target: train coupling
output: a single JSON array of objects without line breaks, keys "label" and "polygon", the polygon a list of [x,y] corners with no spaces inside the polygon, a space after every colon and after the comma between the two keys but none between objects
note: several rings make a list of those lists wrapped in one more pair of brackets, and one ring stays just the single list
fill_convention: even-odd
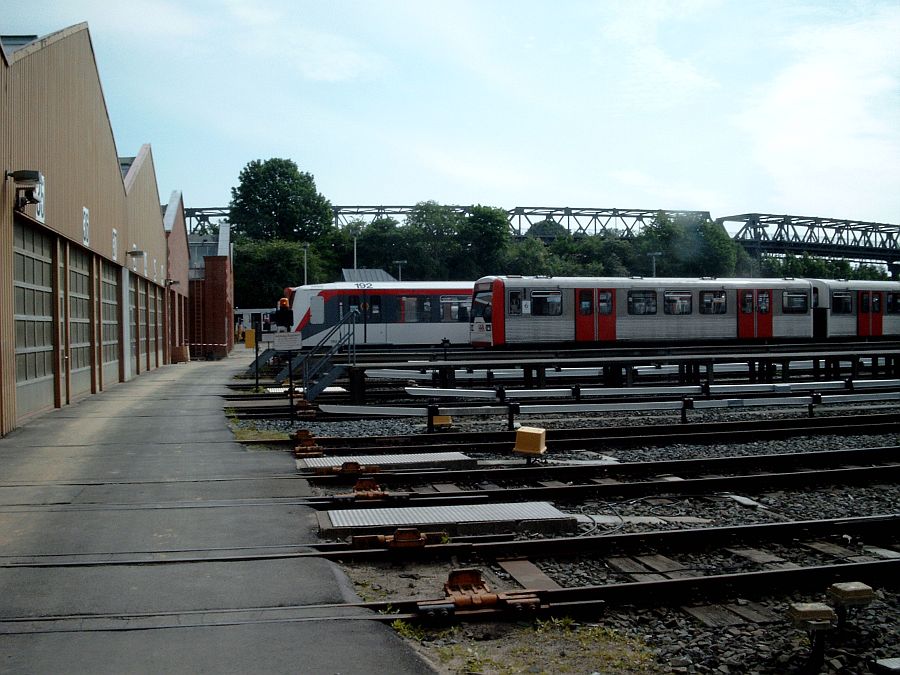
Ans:
[{"label": "train coupling", "polygon": [[451,571],[447,581],[444,585],[445,599],[417,602],[417,611],[426,618],[448,617],[456,614],[488,609],[507,612],[522,613],[537,611],[541,605],[538,595],[530,591],[516,591],[501,593],[492,592],[483,579],[481,571],[475,568],[464,568]]}]

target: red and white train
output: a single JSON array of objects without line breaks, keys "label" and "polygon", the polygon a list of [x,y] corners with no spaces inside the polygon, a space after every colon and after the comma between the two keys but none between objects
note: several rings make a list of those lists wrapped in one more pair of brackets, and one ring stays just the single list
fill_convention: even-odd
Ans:
[{"label": "red and white train", "polygon": [[[294,317],[293,331],[301,333],[303,346],[314,346],[353,308],[360,312],[356,322],[356,344],[437,345],[445,338],[452,344],[463,345],[469,343],[469,320],[474,282],[342,282],[301,286],[285,289]],[[339,339],[335,333],[327,342],[332,343]]]},{"label": "red and white train", "polygon": [[545,343],[609,344],[623,342],[762,340],[900,336],[900,282],[801,279],[631,278],[560,278],[536,276],[487,276],[475,282],[470,325],[470,343],[477,347]]}]

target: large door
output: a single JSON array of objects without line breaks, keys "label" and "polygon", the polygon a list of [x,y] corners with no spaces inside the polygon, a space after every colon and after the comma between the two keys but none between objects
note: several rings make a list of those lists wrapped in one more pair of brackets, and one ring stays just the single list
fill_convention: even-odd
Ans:
[{"label": "large door", "polygon": [[615,312],[615,293],[613,289],[600,289],[580,288],[575,290],[576,304],[575,327],[576,342],[615,341],[616,337]]},{"label": "large door", "polygon": [[862,337],[877,336],[883,336],[883,292],[858,291],[858,336]]},{"label": "large door", "polygon": [[772,289],[739,289],[738,294],[739,309],[738,316],[738,337],[742,339],[771,338],[773,334],[772,307]]}]

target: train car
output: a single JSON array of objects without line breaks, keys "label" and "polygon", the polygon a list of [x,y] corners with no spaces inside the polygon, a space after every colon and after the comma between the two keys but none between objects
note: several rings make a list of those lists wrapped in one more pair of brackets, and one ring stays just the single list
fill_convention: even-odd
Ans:
[{"label": "train car", "polygon": [[595,345],[628,342],[799,339],[813,338],[812,282],[802,279],[562,278],[531,276],[494,276],[481,278],[475,283],[469,341],[476,347],[541,343]]},{"label": "train car", "polygon": [[811,279],[814,320],[814,336],[818,339],[864,337],[900,337],[900,281],[830,280]]},{"label": "train car", "polygon": [[[294,315],[293,330],[302,334],[302,346],[315,346],[353,308],[360,312],[356,322],[356,345],[390,344],[395,345],[436,345],[446,338],[452,344],[463,345],[469,343],[469,316],[474,282],[449,281],[445,282],[342,282],[301,286],[285,289]],[[338,339],[335,334],[328,342],[332,343]]]}]

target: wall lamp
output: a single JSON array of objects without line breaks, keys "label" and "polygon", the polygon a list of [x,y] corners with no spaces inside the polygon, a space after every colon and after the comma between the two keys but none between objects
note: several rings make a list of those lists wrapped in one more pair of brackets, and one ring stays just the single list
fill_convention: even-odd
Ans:
[{"label": "wall lamp", "polygon": [[39,171],[35,170],[18,170],[14,171],[5,171],[5,180],[12,178],[15,185],[15,199],[14,206],[15,210],[22,211],[27,204],[38,204],[41,200],[36,193],[38,187],[41,181],[41,175]]},{"label": "wall lamp", "polygon": [[177,285],[181,284],[179,280],[169,279],[165,279],[165,285],[168,287]]},{"label": "wall lamp", "polygon": [[137,249],[127,250],[126,253],[127,256],[138,257],[142,257],[146,255],[146,252],[143,250]]}]

